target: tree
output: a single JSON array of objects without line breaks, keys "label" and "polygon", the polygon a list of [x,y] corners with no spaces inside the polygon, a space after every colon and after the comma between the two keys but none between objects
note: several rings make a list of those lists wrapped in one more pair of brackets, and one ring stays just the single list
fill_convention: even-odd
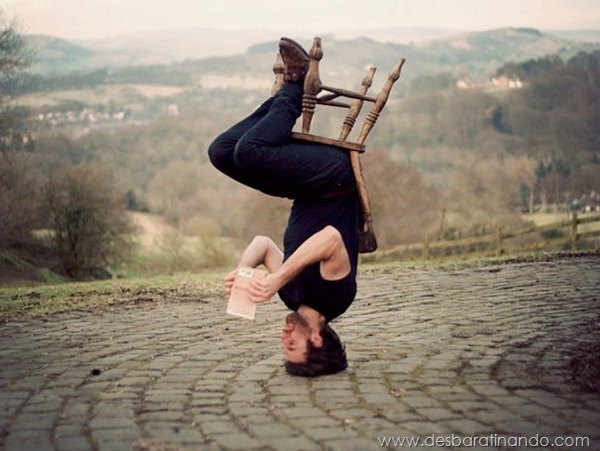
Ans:
[{"label": "tree", "polygon": [[412,168],[405,167],[393,161],[387,153],[380,149],[370,149],[363,156],[365,182],[366,182],[373,211],[374,226],[378,241],[381,248],[389,247],[395,245],[422,241],[430,236],[438,224],[437,218],[440,210],[440,200],[438,192],[424,183],[419,172]]},{"label": "tree", "polygon": [[17,81],[25,68],[31,64],[31,57],[25,45],[15,20],[7,21],[0,10],[0,151],[4,152],[15,149],[19,150],[28,144],[30,137],[27,133],[27,121],[28,113],[26,109],[11,104]]},{"label": "tree", "polygon": [[199,165],[193,165],[188,162],[179,160],[174,160],[169,163],[161,170],[156,175],[148,185],[149,204],[153,212],[163,215],[169,219],[175,225],[179,223],[180,215],[179,206],[187,200],[194,196],[198,190],[198,181],[201,179]]},{"label": "tree", "polygon": [[89,165],[79,165],[66,168],[51,174],[45,193],[57,252],[64,271],[68,276],[77,279],[89,278],[96,270],[104,268],[119,261],[130,248],[129,236],[130,227],[126,214],[126,199],[118,192],[108,174],[97,166]]},{"label": "tree", "polygon": [[39,181],[30,155],[15,155],[11,157],[5,155],[0,158],[0,249],[5,249],[22,245],[31,242],[31,231],[40,225],[41,212],[39,200]]},{"label": "tree", "polygon": [[439,133],[447,143],[461,147],[468,147],[472,142],[473,138],[477,136],[482,130],[488,121],[489,115],[488,111],[492,111],[496,101],[490,95],[474,91],[459,91],[445,101],[442,107]]},{"label": "tree", "polygon": [[506,156],[491,158],[479,159],[475,157],[466,158],[462,160],[448,191],[446,204],[449,216],[452,220],[452,227],[466,234],[485,234],[490,233],[500,227],[506,230],[514,229],[520,226],[520,201],[524,192],[522,187],[527,185],[527,191],[531,190],[534,178],[534,167],[535,161],[525,157]]},{"label": "tree", "polygon": [[38,224],[39,214],[37,191],[37,182],[30,159],[24,155],[17,155],[8,151],[28,148],[31,142],[27,133],[27,121],[28,113],[26,109],[11,104],[11,98],[16,81],[21,72],[29,63],[29,58],[15,21],[6,22],[0,10],[0,248],[6,248],[20,245],[30,241],[32,229]]}]

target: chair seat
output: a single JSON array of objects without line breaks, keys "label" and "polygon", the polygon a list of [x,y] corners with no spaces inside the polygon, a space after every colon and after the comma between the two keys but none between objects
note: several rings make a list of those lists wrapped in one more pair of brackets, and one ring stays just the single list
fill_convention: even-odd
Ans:
[{"label": "chair seat", "polygon": [[330,145],[352,151],[364,153],[367,146],[356,143],[347,141],[343,141],[331,138],[315,135],[304,133],[293,132],[291,135],[291,139],[293,140]]}]

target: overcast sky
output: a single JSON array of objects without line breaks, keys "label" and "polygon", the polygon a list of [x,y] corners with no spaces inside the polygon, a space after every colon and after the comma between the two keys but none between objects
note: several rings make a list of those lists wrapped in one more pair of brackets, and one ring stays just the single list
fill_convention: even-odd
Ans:
[{"label": "overcast sky", "polygon": [[470,31],[504,27],[531,27],[545,30],[554,29],[600,29],[600,0],[505,0],[499,1],[477,0],[219,0],[0,0],[0,6],[6,18],[17,17],[25,34],[39,33],[73,39],[81,39],[112,36],[131,32],[194,27],[233,29],[286,30],[290,32],[311,31],[322,33],[361,29],[392,27],[420,27]]}]

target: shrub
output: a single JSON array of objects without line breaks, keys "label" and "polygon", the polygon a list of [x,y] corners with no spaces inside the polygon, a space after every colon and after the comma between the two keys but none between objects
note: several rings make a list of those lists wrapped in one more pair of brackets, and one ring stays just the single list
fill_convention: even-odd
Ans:
[{"label": "shrub", "polygon": [[120,260],[130,250],[129,234],[131,229],[127,217],[125,200],[115,188],[111,178],[100,167],[89,165],[79,165],[66,168],[52,174],[46,187],[45,196],[50,214],[50,221],[56,248],[64,272],[70,277],[77,279],[85,279],[93,276],[94,272]]},{"label": "shrub", "polygon": [[565,232],[560,230],[560,229],[553,228],[553,229],[546,230],[541,232],[540,233],[541,238],[548,241],[565,237]]}]

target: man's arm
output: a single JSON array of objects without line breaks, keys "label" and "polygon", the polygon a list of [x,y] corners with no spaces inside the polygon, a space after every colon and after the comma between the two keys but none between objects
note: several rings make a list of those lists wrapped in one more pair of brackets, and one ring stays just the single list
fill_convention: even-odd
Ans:
[{"label": "man's arm", "polygon": [[268,236],[255,236],[242,255],[238,267],[248,267],[255,268],[262,264],[265,266],[270,273],[276,272],[281,267],[283,260],[283,253],[273,241]]},{"label": "man's arm", "polygon": [[255,268],[262,264],[265,266],[270,273],[276,272],[281,267],[283,259],[283,253],[269,237],[263,236],[256,236],[250,243],[244,252],[238,264],[237,268],[226,276],[225,280],[227,295],[229,296],[239,267],[248,267]]},{"label": "man's arm", "polygon": [[350,260],[342,238],[338,230],[331,226],[328,226],[307,239],[277,270],[261,280],[252,280],[249,291],[251,300],[255,302],[266,302],[283,286],[292,279],[306,267],[316,263],[320,263],[320,271],[323,278],[327,280],[337,280],[346,276],[351,269]]}]

